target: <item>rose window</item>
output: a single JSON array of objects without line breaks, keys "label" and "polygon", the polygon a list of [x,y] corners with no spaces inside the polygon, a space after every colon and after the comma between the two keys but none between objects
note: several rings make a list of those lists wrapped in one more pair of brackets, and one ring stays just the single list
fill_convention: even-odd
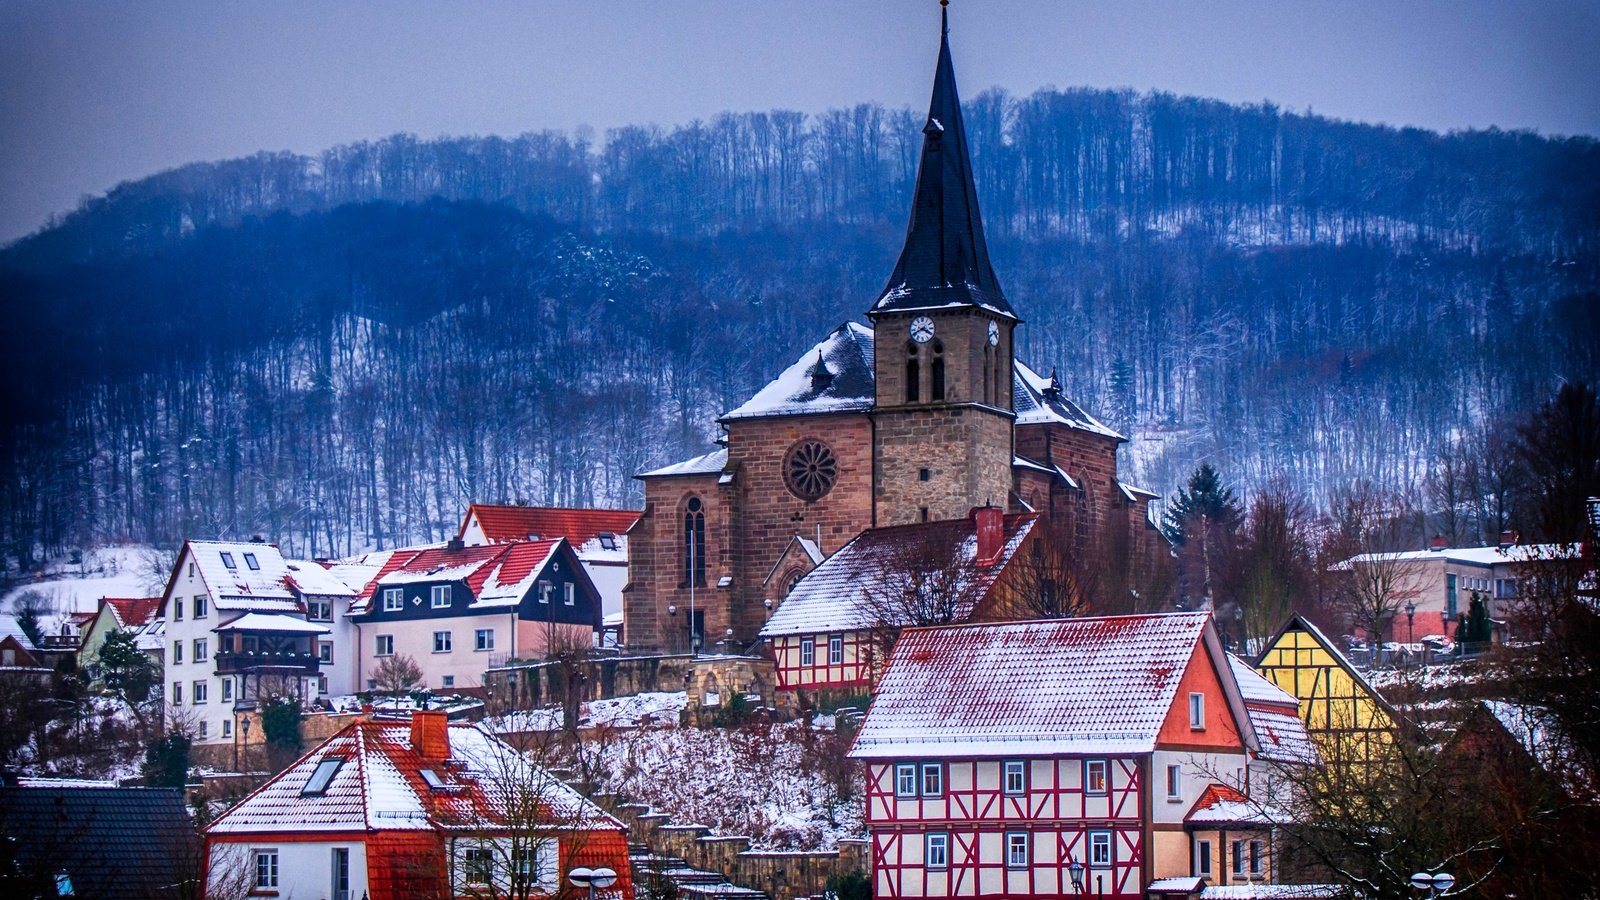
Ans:
[{"label": "rose window", "polygon": [[838,465],[836,457],[828,446],[817,440],[808,440],[800,443],[790,450],[784,462],[784,477],[787,488],[796,496],[806,501],[814,501],[827,494],[835,484],[838,472]]}]

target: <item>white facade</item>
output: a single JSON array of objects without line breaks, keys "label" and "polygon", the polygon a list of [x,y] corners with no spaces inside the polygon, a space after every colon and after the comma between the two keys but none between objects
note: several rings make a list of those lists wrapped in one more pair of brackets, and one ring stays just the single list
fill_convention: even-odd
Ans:
[{"label": "white facade", "polygon": [[241,886],[252,893],[271,894],[287,898],[330,898],[334,900],[354,900],[366,894],[368,882],[366,846],[362,839],[317,841],[272,841],[269,834],[249,842],[216,842],[210,846],[207,874],[208,896],[234,896]]}]

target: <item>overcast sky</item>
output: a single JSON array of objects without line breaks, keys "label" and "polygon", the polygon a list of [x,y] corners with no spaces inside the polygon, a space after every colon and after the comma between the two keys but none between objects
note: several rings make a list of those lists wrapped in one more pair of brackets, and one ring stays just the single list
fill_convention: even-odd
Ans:
[{"label": "overcast sky", "polygon": [[[185,162],[235,157],[268,148],[304,152],[392,133],[510,135],[543,128],[608,127],[630,123],[676,124],[722,112],[782,108],[813,112],[863,101],[924,105],[938,38],[936,0],[761,2],[754,0],[680,0],[492,3],[390,2],[0,0],[0,242],[28,233],[87,194]],[[1560,134],[1600,134],[1600,0],[1348,0],[1328,2],[1154,0],[1089,4],[1059,0],[953,0],[952,42],[964,95],[997,85],[1021,95],[1046,86],[1132,87],[1281,106],[1355,120],[1445,129],[1496,126]]]}]

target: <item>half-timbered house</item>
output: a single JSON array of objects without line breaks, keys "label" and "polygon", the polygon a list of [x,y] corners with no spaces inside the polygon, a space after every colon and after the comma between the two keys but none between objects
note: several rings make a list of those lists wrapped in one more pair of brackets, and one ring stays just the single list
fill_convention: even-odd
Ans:
[{"label": "half-timbered house", "polygon": [[602,895],[609,900],[632,900],[626,836],[622,825],[517,751],[478,726],[448,723],[445,712],[415,712],[409,723],[362,721],[347,726],[217,818],[206,830],[207,877],[213,895],[231,891],[258,896],[353,898],[524,897],[561,895],[565,873],[575,866],[606,866],[618,872],[618,883]]},{"label": "half-timbered house", "polygon": [[640,512],[632,510],[559,508],[475,503],[469,506],[457,535],[466,546],[546,540],[566,538],[600,595],[605,615],[620,615],[623,589],[627,584],[628,562],[628,530],[639,520]]},{"label": "half-timbered house", "polygon": [[1336,764],[1379,757],[1391,747],[1396,722],[1390,706],[1346,657],[1316,626],[1300,615],[1294,615],[1268,643],[1255,667],[1270,682],[1298,700],[1300,717],[1323,759]]},{"label": "half-timbered house", "polygon": [[897,642],[850,755],[867,765],[866,817],[871,834],[874,895],[882,897],[1043,897],[1073,894],[1072,871],[1078,866],[1085,897],[1140,898],[1155,878],[1196,874],[1188,818],[1212,787],[1245,785],[1256,744],[1241,695],[1208,612],[910,629]]},{"label": "half-timbered house", "polygon": [[[1006,515],[997,506],[973,509],[968,518],[868,529],[803,576],[790,588],[760,632],[774,656],[778,689],[826,699],[864,692],[871,686],[897,630],[909,625],[993,620],[1009,617],[1004,574],[1033,536],[1036,514]],[[799,562],[810,548],[797,540],[793,545]]]},{"label": "half-timbered house", "polygon": [[408,656],[422,669],[425,687],[441,691],[479,688],[485,669],[511,658],[539,658],[560,647],[592,647],[601,624],[601,600],[594,585],[565,537],[548,540],[466,546],[458,539],[441,546],[395,552],[352,604],[351,617],[357,628],[356,653],[369,689],[377,666],[387,657]]}]

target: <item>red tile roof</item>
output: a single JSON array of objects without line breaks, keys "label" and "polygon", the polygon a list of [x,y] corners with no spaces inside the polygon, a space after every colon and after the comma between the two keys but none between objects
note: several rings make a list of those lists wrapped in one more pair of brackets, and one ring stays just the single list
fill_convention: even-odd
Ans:
[{"label": "red tile roof", "polygon": [[909,629],[899,638],[851,754],[860,758],[938,756],[1046,755],[1071,752],[1136,753],[1152,751],[1198,643],[1204,642],[1219,669],[1227,671],[1208,613],[1179,613]]},{"label": "red tile roof", "polygon": [[144,626],[155,618],[159,611],[162,597],[150,597],[148,598],[102,598],[102,604],[111,606],[115,617],[122,628],[129,629]]},{"label": "red tile roof", "polygon": [[497,543],[529,540],[533,534],[544,540],[563,536],[575,547],[581,547],[602,533],[623,534],[641,517],[640,511],[624,510],[530,507],[506,505],[471,504],[456,537],[463,537],[469,522],[475,517],[488,542]]}]

